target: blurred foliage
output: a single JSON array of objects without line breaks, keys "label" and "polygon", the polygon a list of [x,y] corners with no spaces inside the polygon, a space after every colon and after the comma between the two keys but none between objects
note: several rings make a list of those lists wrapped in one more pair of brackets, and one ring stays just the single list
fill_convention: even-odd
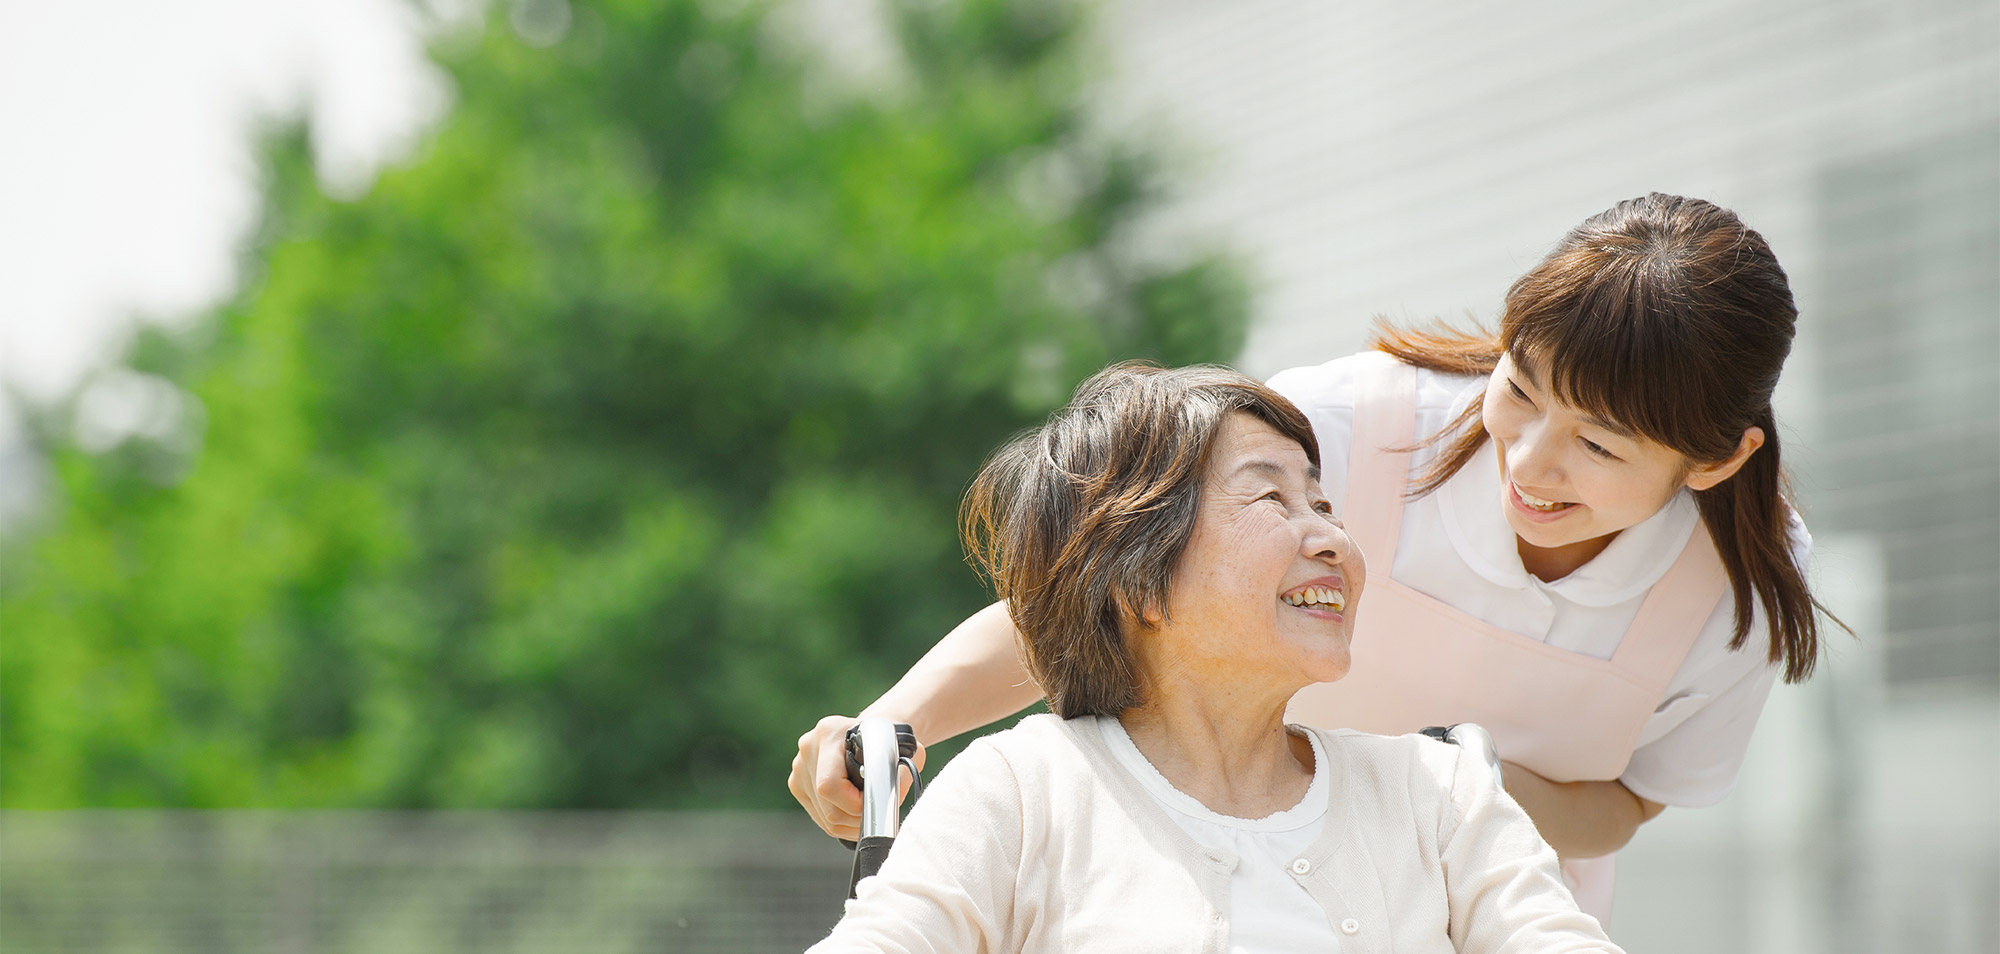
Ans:
[{"label": "blurred foliage", "polygon": [[244,287],[190,332],[143,334],[120,372],[173,383],[172,421],[102,446],[76,440],[75,401],[42,410],[36,426],[58,487],[42,520],[0,554],[0,805],[10,808],[97,806],[696,807],[789,805],[782,783],[796,736],[823,713],[857,709],[986,596],[955,542],[956,500],[986,452],[1060,403],[1073,382],[1110,360],[1142,356],[1173,364],[1231,357],[1243,335],[1244,295],[1232,272],[1213,258],[1162,264],[1130,252],[1133,222],[1158,202],[1157,170],[1142,148],[1091,131],[1083,108],[1088,59],[1078,7],[1066,2],[923,2],[892,8],[902,56],[888,82],[845,82],[796,51],[763,8],[649,0],[577,2],[558,41],[526,44],[502,9],[434,49],[457,88],[457,105],[416,158],[350,201],[325,195],[297,125],[270,137],[264,221],[247,249]]}]

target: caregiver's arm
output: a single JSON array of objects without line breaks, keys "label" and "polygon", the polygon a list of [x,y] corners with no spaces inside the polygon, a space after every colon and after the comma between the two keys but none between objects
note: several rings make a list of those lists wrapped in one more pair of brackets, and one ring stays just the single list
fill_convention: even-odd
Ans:
[{"label": "caregiver's arm", "polygon": [[861,712],[863,717],[887,717],[910,724],[921,744],[932,744],[987,725],[1023,709],[1044,697],[1043,693],[1028,672],[1019,656],[1016,631],[1004,603],[995,603],[973,615],[950,632],[906,673],[889,691]]},{"label": "caregiver's arm", "polygon": [[[1016,633],[1004,603],[996,603],[974,614],[944,637],[886,693],[860,713],[861,717],[881,717],[910,724],[920,744],[926,746],[997,721],[1032,704],[1044,695],[1023,666],[1016,648]],[[800,738],[789,780],[790,790],[819,826],[835,837],[851,839],[857,837],[862,795],[846,778],[843,751],[845,731],[856,719],[837,715],[824,718]],[[920,767],[925,756],[921,749],[915,758]]]},{"label": "caregiver's arm", "polygon": [[1641,824],[1659,815],[1666,806],[1638,797],[1617,780],[1556,783],[1512,762],[1502,762],[1506,789],[1533,820],[1540,834],[1563,857],[1589,858],[1609,854],[1626,845]]}]

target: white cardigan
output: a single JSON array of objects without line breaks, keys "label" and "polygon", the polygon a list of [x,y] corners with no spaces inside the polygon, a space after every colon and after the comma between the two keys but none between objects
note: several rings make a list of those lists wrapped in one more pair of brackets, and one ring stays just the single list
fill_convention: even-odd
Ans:
[{"label": "white cardigan", "polygon": [[[840,924],[811,952],[1226,952],[1229,878],[1238,859],[1195,844],[1121,766],[1092,726],[1040,714],[969,746],[925,789],[879,874],[863,882]],[[1617,952],[1594,919],[1580,912],[1560,879],[1556,856],[1475,753],[1419,736],[1383,737],[1346,730],[1318,731],[1330,765],[1329,807],[1323,834],[1290,869],[1341,936],[1341,954],[1453,952]]]}]

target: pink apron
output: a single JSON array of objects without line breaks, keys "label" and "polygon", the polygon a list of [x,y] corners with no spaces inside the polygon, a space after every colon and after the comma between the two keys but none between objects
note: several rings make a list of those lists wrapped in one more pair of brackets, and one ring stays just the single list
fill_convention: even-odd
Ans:
[{"label": "pink apron", "polygon": [[[1287,714],[1290,722],[1398,735],[1433,725],[1478,722],[1492,733],[1501,756],[1556,782],[1617,779],[1626,767],[1641,731],[1709,616],[1727,591],[1727,577],[1706,531],[1695,531],[1680,556],[1647,596],[1611,659],[1603,660],[1551,647],[1540,641],[1501,629],[1391,579],[1409,480],[1409,454],[1388,449],[1409,447],[1414,435],[1415,371],[1399,362],[1357,380],[1353,443],[1343,519],[1372,570],[1359,603],[1350,674],[1338,682],[1313,684],[1294,697]],[[1584,911],[1606,923],[1610,914],[1614,856],[1563,861],[1564,875]]]}]

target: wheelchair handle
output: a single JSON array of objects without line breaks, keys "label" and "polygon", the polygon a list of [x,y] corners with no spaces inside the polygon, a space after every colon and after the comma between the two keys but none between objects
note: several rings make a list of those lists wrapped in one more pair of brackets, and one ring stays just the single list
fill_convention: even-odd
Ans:
[{"label": "wheelchair handle", "polygon": [[1493,774],[1496,784],[1501,790],[1505,790],[1504,776],[1497,746],[1490,733],[1477,723],[1465,722],[1446,727],[1430,727],[1420,730],[1421,734],[1478,752]]},{"label": "wheelchair handle", "polygon": [[897,833],[900,819],[898,792],[901,766],[909,765],[914,785],[922,784],[912,760],[918,746],[911,726],[884,719],[864,719],[848,729],[844,745],[847,777],[863,794],[863,805],[858,842],[844,842],[856,850],[848,897],[853,898],[860,881],[879,870]]}]

